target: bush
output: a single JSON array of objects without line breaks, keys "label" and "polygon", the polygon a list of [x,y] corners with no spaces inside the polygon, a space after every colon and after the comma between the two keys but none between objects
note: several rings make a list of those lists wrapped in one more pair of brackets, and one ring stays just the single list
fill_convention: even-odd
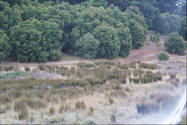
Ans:
[{"label": "bush", "polygon": [[160,34],[158,33],[154,33],[156,34],[151,35],[151,40],[152,42],[157,44],[158,46],[159,44],[160,38]]},{"label": "bush", "polygon": [[19,120],[24,120],[28,119],[28,114],[29,116],[28,111],[28,109],[26,108],[22,108],[20,112],[19,111],[18,116]]},{"label": "bush", "polygon": [[27,107],[27,106],[24,99],[21,100],[17,101],[16,101],[14,105],[14,110],[18,112],[22,110],[22,109],[26,109]]},{"label": "bush", "polygon": [[85,101],[78,101],[78,103],[77,101],[75,105],[76,109],[83,109],[83,111],[86,107],[86,106],[84,102]]},{"label": "bush", "polygon": [[114,102],[114,100],[110,97],[108,101],[109,101],[110,104],[113,104]]},{"label": "bush", "polygon": [[49,110],[49,114],[52,115],[55,113],[55,110],[52,106]]},{"label": "bush", "polygon": [[11,50],[11,46],[9,45],[9,41],[8,37],[3,30],[0,30],[0,61],[2,61],[6,59],[7,59],[7,58],[9,55]]},{"label": "bush", "polygon": [[109,59],[114,58],[118,56],[120,51],[120,41],[118,35],[118,34],[115,28],[107,24],[102,24],[96,28],[95,29],[93,35],[94,33],[95,38],[99,40],[100,41],[99,50],[97,56],[100,58],[104,57],[109,58]]},{"label": "bush", "polygon": [[59,61],[60,60],[62,56],[62,52],[59,50],[54,50],[56,49],[52,50],[51,50],[49,54],[49,60],[52,61]]},{"label": "bush", "polygon": [[158,59],[162,61],[164,61],[169,60],[169,56],[167,54],[163,53],[159,53],[158,55]]},{"label": "bush", "polygon": [[165,41],[164,45],[167,51],[172,54],[183,55],[185,54],[185,44],[183,40],[178,34],[179,33],[171,33],[166,41]]},{"label": "bush", "polygon": [[135,49],[137,49],[143,46],[146,39],[144,32],[144,28],[140,25],[135,22],[136,21],[131,20],[130,23],[130,27],[132,39],[132,47]]},{"label": "bush", "polygon": [[88,33],[84,35],[80,40],[76,41],[76,44],[75,44],[77,51],[77,55],[87,59],[92,59],[96,58],[96,56],[98,49],[99,44],[99,40],[95,39],[92,34]]},{"label": "bush", "polygon": [[148,69],[152,69],[153,70],[158,68],[158,66],[154,64],[150,64],[140,63],[139,67],[140,66],[142,68]]},{"label": "bush", "polygon": [[28,106],[32,109],[40,109],[46,107],[46,106],[42,101],[38,100],[39,101],[31,100],[27,100],[26,102]]}]

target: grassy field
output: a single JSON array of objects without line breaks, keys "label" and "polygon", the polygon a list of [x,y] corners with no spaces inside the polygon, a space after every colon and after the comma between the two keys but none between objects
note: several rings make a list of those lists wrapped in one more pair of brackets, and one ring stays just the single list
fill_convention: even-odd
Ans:
[{"label": "grassy field", "polygon": [[[32,123],[36,120],[33,116],[33,112],[39,113],[38,112],[46,114],[48,116],[53,116],[57,113],[63,114],[69,111],[73,112],[81,110],[87,112],[88,115],[92,115],[96,109],[95,109],[94,105],[87,104],[82,97],[91,95],[92,96],[97,93],[104,95],[103,98],[106,104],[113,105],[116,101],[117,98],[125,98],[130,95],[131,95],[132,91],[129,87],[125,87],[124,85],[129,83],[134,84],[150,84],[162,80],[162,76],[163,74],[159,72],[159,66],[152,64],[147,64],[139,62],[134,62],[130,64],[122,64],[110,62],[98,62],[96,63],[79,63],[70,67],[58,66],[51,66],[43,64],[37,66],[37,68],[33,72],[37,71],[44,72],[59,74],[66,79],[52,79],[54,80],[47,79],[43,80],[37,79],[31,76],[25,79],[15,79],[21,77],[26,77],[31,74],[30,68],[26,66],[25,71],[17,71],[9,70],[9,72],[0,75],[0,114],[2,115],[11,112],[16,115],[11,119],[18,120],[25,120],[30,123]],[[40,119],[44,120],[41,114]]]}]

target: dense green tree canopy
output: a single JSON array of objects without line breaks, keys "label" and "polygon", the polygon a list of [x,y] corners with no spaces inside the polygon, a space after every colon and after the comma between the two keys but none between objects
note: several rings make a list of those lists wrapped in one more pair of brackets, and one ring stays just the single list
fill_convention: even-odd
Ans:
[{"label": "dense green tree canopy", "polygon": [[9,55],[11,50],[11,47],[9,43],[9,38],[8,37],[3,30],[0,30],[0,61],[4,60],[5,58],[6,60]]},{"label": "dense green tree canopy", "polygon": [[100,41],[96,39],[95,39],[93,35],[89,33],[85,34],[82,38],[79,39],[81,40],[76,41],[76,45],[75,43],[76,49],[76,55],[83,57],[87,59],[92,59],[96,58],[97,54]]},{"label": "dense green tree canopy", "polygon": [[181,22],[180,32],[179,33],[183,36],[184,40],[187,40],[187,16],[183,17],[183,18]]},{"label": "dense green tree canopy", "polygon": [[93,35],[94,33],[95,38],[99,40],[100,41],[99,50],[97,56],[100,57],[113,58],[119,55],[120,49],[120,42],[117,31],[114,27],[108,25],[103,23],[104,24],[102,24],[95,29]]},{"label": "dense green tree canopy", "polygon": [[61,50],[64,44],[61,42],[62,38],[62,31],[59,30],[57,24],[53,22],[41,22],[35,19],[31,19],[20,23],[11,28],[11,38],[13,49],[13,54],[15,54],[16,59],[23,62],[32,61],[41,61],[39,62],[47,61],[48,58],[52,59],[49,55],[50,50],[55,50],[53,49],[60,50]]},{"label": "dense green tree canopy", "polygon": [[181,23],[181,17],[177,15],[171,15],[168,13],[162,13],[157,19],[157,21],[155,21],[155,30],[163,34],[168,34],[172,32],[176,32],[180,31]]},{"label": "dense green tree canopy", "polygon": [[137,24],[135,21],[131,20],[130,23],[130,27],[132,38],[132,47],[135,49],[137,49],[143,46],[146,39],[145,36],[143,27]]},{"label": "dense green tree canopy", "polygon": [[90,59],[99,58],[114,58],[117,56],[127,57],[129,54],[132,48],[138,49],[144,45],[147,29],[151,29],[163,34],[168,34],[172,32],[178,32],[186,40],[186,17],[185,17],[186,0],[0,0],[0,52],[1,56],[0,60],[4,60],[10,57],[23,62],[29,62],[38,61],[36,62],[55,61],[60,60],[63,55],[62,52]]}]

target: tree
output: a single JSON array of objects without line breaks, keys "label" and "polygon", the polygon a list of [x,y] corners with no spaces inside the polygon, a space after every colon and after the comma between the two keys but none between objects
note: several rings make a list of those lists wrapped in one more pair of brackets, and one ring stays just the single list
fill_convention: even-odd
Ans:
[{"label": "tree", "polygon": [[107,0],[86,0],[88,1],[84,2],[84,5],[88,6],[92,6],[97,7],[102,6],[106,8],[108,5],[108,4]]},{"label": "tree", "polygon": [[177,34],[179,33],[171,33],[168,38],[165,42],[164,45],[167,51],[172,54],[184,55],[185,51],[185,45],[183,39]]},{"label": "tree", "polygon": [[9,44],[9,40],[7,36],[3,30],[0,30],[0,61],[2,61],[6,59],[7,59],[7,58],[9,55],[11,50],[11,46]]},{"label": "tree", "polygon": [[[18,60],[22,62],[31,62],[35,61],[44,62],[48,60],[49,58],[51,59],[49,60],[55,59],[51,56],[52,57],[48,56],[50,55],[50,51],[55,49],[60,51],[64,45],[63,41],[62,40],[62,32],[63,31],[59,30],[58,25],[54,22],[49,22],[47,21],[43,23],[35,19],[31,19],[20,23],[12,28],[11,29],[11,39],[13,48],[13,52],[12,53],[16,58],[16,60]],[[53,54],[51,54],[52,56],[54,53],[53,51]]]},{"label": "tree", "polygon": [[171,14],[175,12],[177,8],[178,8],[177,3],[179,0],[156,0],[156,4],[159,9],[161,13],[169,12]]},{"label": "tree", "polygon": [[178,32],[180,30],[181,24],[181,17],[177,15],[171,15],[168,13],[164,13],[160,14],[160,15],[154,23],[155,23],[155,25],[154,30],[155,30],[163,34],[168,34],[172,32]]},{"label": "tree", "polygon": [[127,57],[129,54],[132,47],[132,39],[131,35],[130,30],[128,27],[122,28],[121,26],[121,31],[119,28],[118,30],[118,34],[121,46],[120,49],[120,54],[119,55],[123,57]]},{"label": "tree", "polygon": [[52,50],[50,50],[49,55],[49,60],[54,61],[59,61],[60,60],[62,56],[62,52],[60,50],[54,49]]},{"label": "tree", "polygon": [[130,23],[130,28],[132,39],[132,47],[135,49],[137,49],[143,46],[146,39],[144,32],[144,30],[142,26],[138,25],[135,21],[131,20]]},{"label": "tree", "polygon": [[[13,48],[12,55],[13,53],[15,57],[17,61],[18,60],[22,62],[26,62],[39,61],[39,57],[42,49],[42,32],[36,29],[37,25],[40,25],[40,22],[36,20],[28,20],[28,21],[20,23],[12,28],[11,29],[11,41]],[[41,59],[40,60],[41,62]]]},{"label": "tree", "polygon": [[182,35],[184,40],[187,40],[187,16],[183,17],[183,18],[181,22],[181,26],[179,34],[180,32],[180,35]]},{"label": "tree", "polygon": [[96,58],[97,52],[98,52],[99,40],[95,39],[92,34],[88,33],[86,34],[81,38],[79,39],[81,40],[76,41],[76,45],[77,55],[83,57],[83,58],[92,59]]},{"label": "tree", "polygon": [[99,50],[97,56],[98,57],[102,58],[103,57],[110,58],[108,59],[114,58],[119,55],[120,49],[120,43],[119,39],[118,34],[115,28],[106,24],[102,23],[104,24],[102,24],[95,29],[93,33],[95,38],[99,40],[100,42],[99,46]]},{"label": "tree", "polygon": [[127,8],[126,11],[126,15],[128,19],[129,22],[133,20],[135,22],[144,28],[144,32],[146,32],[147,28],[147,26],[144,19],[144,16],[140,13],[139,8],[132,6],[131,6]]}]

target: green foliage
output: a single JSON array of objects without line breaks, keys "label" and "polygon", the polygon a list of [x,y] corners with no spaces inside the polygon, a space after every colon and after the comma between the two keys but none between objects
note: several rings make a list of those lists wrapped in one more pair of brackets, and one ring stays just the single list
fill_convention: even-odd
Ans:
[{"label": "green foliage", "polygon": [[161,13],[163,14],[159,14],[161,15],[156,19],[154,23],[155,23],[155,27],[154,29],[159,32],[163,34],[167,34],[173,32],[178,32],[180,30],[181,24],[181,17],[177,15],[171,15],[168,13]]},{"label": "green foliage", "polygon": [[99,40],[100,41],[99,50],[97,56],[99,57],[114,58],[119,55],[120,49],[120,43],[119,38],[117,32],[114,27],[112,27],[106,24],[102,24],[95,29],[93,35],[94,33],[95,38]]},{"label": "green foliage", "polygon": [[[155,30],[163,34],[167,34],[176,31],[186,39],[186,22],[184,18],[180,26],[181,15],[184,15],[185,5],[186,1],[171,0],[171,2],[160,0],[81,0],[8,0],[1,0],[0,5],[0,61],[5,60],[9,57],[13,57],[15,60],[23,62],[37,62],[56,61],[60,60],[62,55],[61,51],[66,53],[80,56],[84,58],[113,58],[117,56],[127,57],[129,55],[131,48],[141,48],[144,44],[147,28]],[[176,7],[176,3],[180,5]],[[160,12],[164,12],[161,15]]]},{"label": "green foliage", "polygon": [[185,45],[183,39],[177,34],[179,33],[171,33],[168,38],[165,42],[164,45],[167,51],[172,54],[184,55],[185,53]]},{"label": "green foliage", "polygon": [[61,58],[63,56],[61,51],[59,50],[53,49],[55,50],[50,50],[49,55],[49,60],[54,61],[59,61]]},{"label": "green foliage", "polygon": [[155,64],[151,64],[141,63],[140,62],[139,67],[147,69],[152,69],[152,70],[160,68],[156,65]]},{"label": "green foliage", "polygon": [[187,40],[187,16],[183,17],[183,18],[181,22],[181,26],[179,34],[180,32],[180,35],[182,35],[184,40]]},{"label": "green foliage", "polygon": [[[50,57],[50,60],[55,60],[59,59],[59,51],[57,51],[62,49],[63,43],[61,43],[62,37],[62,33],[58,28],[57,24],[53,22],[47,22],[41,23],[40,21],[33,19],[31,19],[18,24],[11,28],[11,39],[13,48],[13,52],[15,55],[16,59],[22,62],[31,62],[35,61],[44,62],[48,60]],[[58,56],[58,58],[53,56]],[[53,50],[56,49],[56,51]],[[50,51],[50,55],[49,53]]]},{"label": "green foliage", "polygon": [[179,0],[156,0],[156,3],[160,11],[160,12],[164,13],[165,12],[174,13],[175,11],[178,7],[177,5],[176,5]]},{"label": "green foliage", "polygon": [[0,30],[0,61],[7,59],[7,58],[9,55],[11,51],[11,47],[9,43],[9,39],[3,30]]},{"label": "green foliage", "polygon": [[27,120],[28,118],[29,112],[28,114],[28,109],[25,108],[21,109],[21,110],[18,114],[19,121],[20,120]]},{"label": "green foliage", "polygon": [[108,4],[107,0],[86,0],[88,1],[84,2],[84,5],[88,6],[92,6],[97,7],[102,6],[106,8],[108,5]]},{"label": "green foliage", "polygon": [[83,57],[87,59],[92,59],[96,58],[97,52],[98,52],[99,42],[100,44],[99,40],[95,39],[92,34],[88,33],[84,35],[80,40],[76,41],[76,44],[75,44],[77,52],[77,55]]},{"label": "green foliage", "polygon": [[4,74],[0,74],[0,79],[5,79],[10,78],[14,79],[20,77],[26,77],[28,74],[24,72],[9,72],[11,73]]},{"label": "green foliage", "polygon": [[158,33],[154,33],[156,34],[151,35],[151,41],[158,44],[160,40],[160,34]]},{"label": "green foliage", "polygon": [[135,49],[137,49],[143,46],[146,39],[144,32],[144,31],[143,27],[139,25],[135,22],[132,20],[130,22],[130,27],[132,38],[132,47]]},{"label": "green foliage", "polygon": [[49,110],[49,114],[52,115],[56,112],[55,111],[54,107],[51,107]]},{"label": "green foliage", "polygon": [[169,60],[169,56],[166,54],[162,52],[163,53],[159,53],[158,55],[158,59],[162,61],[164,61]]},{"label": "green foliage", "polygon": [[84,110],[86,107],[85,103],[83,102],[85,101],[78,101],[77,103],[76,101],[75,107],[76,109],[80,109]]},{"label": "green foliage", "polygon": [[132,48],[138,49],[139,48],[143,46],[146,38],[145,35],[147,28],[147,24],[146,26],[144,18],[141,14],[138,8],[136,7],[131,6],[126,9],[126,14],[129,21],[129,26],[131,34],[132,40]]}]

